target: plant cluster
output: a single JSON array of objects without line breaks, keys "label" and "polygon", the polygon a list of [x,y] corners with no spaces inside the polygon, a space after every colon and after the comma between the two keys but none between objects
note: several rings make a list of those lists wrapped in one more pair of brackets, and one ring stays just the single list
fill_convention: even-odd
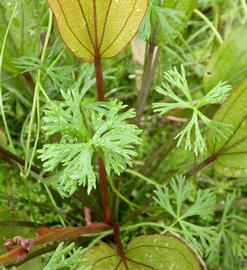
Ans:
[{"label": "plant cluster", "polygon": [[160,270],[167,269],[196,270],[208,269],[245,270],[247,253],[246,179],[247,153],[246,139],[247,91],[246,49],[247,33],[247,6],[245,1],[173,0],[162,1],[156,0],[112,0],[44,1],[28,0],[14,1],[2,0],[0,4],[0,239],[0,269],[22,269],[63,270],[144,269]]}]

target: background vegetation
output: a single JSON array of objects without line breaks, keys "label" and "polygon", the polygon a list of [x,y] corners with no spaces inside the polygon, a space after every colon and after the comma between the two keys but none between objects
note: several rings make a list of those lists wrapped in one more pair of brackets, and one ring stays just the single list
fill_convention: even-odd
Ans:
[{"label": "background vegetation", "polygon": [[[93,124],[96,132],[103,115],[94,112],[107,110],[110,121],[116,123],[114,129],[123,128],[123,134],[113,134],[113,139],[121,140],[121,152],[126,158],[111,157],[110,138],[102,142],[96,141],[98,147],[102,147],[105,158],[109,163],[106,169],[113,172],[109,178],[113,219],[121,224],[121,234],[124,247],[135,235],[175,233],[181,235],[197,254],[204,259],[209,270],[247,270],[247,188],[245,130],[246,101],[242,96],[236,107],[232,101],[239,92],[246,96],[247,24],[247,6],[245,0],[205,0],[189,1],[191,6],[180,6],[170,0],[163,5],[158,1],[152,0],[136,38],[128,48],[115,58],[103,60],[104,78],[107,103],[103,108],[95,102],[97,93],[93,65],[76,58],[62,43],[46,1],[27,0],[5,1],[0,2],[0,149],[0,254],[4,254],[4,240],[16,236],[34,237],[36,229],[41,227],[52,228],[84,225],[88,216],[83,210],[90,208],[93,221],[102,221],[102,214],[99,189],[92,180],[86,187],[72,181],[66,181],[68,175],[85,170],[79,164],[86,167],[86,175],[75,176],[77,180],[97,178],[96,165],[88,164],[90,157],[89,149],[81,149],[82,155],[76,160],[72,158],[77,155],[78,147],[69,147],[68,142],[74,142],[80,132],[87,135],[87,126],[84,131],[79,119]],[[69,270],[74,268],[85,247],[96,245],[101,239],[112,242],[109,230],[77,238],[75,244],[58,245],[56,241],[40,246],[31,253],[30,260],[17,269],[63,269],[66,261]],[[240,147],[231,153],[231,157],[218,157],[217,150],[234,131],[231,126],[243,125],[237,136],[243,138]],[[212,120],[220,106],[231,95],[216,117]],[[129,152],[128,144],[135,144],[133,152]],[[79,107],[82,99],[84,110],[82,116]],[[128,111],[119,101],[137,112]],[[61,153],[57,148],[48,145],[60,144]],[[135,155],[132,167],[127,166]],[[66,161],[59,167],[62,156]],[[51,252],[57,248],[51,260]],[[74,255],[66,260],[67,254]],[[6,266],[11,267],[15,261]]]}]

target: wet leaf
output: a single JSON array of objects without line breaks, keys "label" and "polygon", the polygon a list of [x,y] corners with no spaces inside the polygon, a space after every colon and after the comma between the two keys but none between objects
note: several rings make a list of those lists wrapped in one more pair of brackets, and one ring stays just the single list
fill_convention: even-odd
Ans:
[{"label": "wet leaf", "polygon": [[93,62],[96,55],[106,59],[114,56],[121,52],[132,39],[135,35],[144,16],[147,8],[148,0],[63,0],[47,0],[50,6],[55,15],[60,33],[65,43],[75,55],[89,62]]},{"label": "wet leaf", "polygon": [[227,40],[224,43],[213,55],[211,60],[209,62],[206,71],[204,79],[205,86],[207,91],[208,91],[217,85],[221,81],[226,81],[233,86],[238,85],[242,80],[246,78],[247,74],[247,68],[246,64],[247,60],[247,24],[246,24],[233,33],[231,37]]},{"label": "wet leaf", "polygon": [[[125,260],[128,266],[129,270],[148,270],[146,269],[157,270],[199,270],[203,269],[198,259],[188,246],[184,242],[177,238],[169,236],[157,235],[151,235],[147,236],[141,236],[132,240],[125,253]],[[91,270],[104,270],[115,269],[124,270],[126,269],[122,260],[112,248],[106,244],[102,243],[96,247],[89,250],[84,256],[82,266]]]},{"label": "wet leaf", "polygon": [[215,120],[224,123],[232,125],[232,129],[233,133],[227,140],[223,140],[216,142],[213,141],[210,132],[208,138],[209,149],[213,154],[218,153],[219,155],[215,162],[215,168],[217,172],[223,175],[230,177],[247,177],[247,105],[247,80],[245,80],[237,87],[233,91],[231,95],[218,111],[215,116]]}]

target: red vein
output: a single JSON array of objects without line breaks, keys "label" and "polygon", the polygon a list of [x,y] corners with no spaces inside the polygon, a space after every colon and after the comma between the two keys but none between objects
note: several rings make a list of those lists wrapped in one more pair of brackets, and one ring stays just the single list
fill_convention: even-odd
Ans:
[{"label": "red vein", "polygon": [[101,54],[102,55],[112,46],[122,33],[128,23],[128,22],[131,17],[131,16],[133,13],[137,3],[137,0],[136,0],[132,10],[131,11],[124,24],[122,28],[116,37],[109,45]]},{"label": "red vein", "polygon": [[[95,55],[91,52],[91,50],[86,47],[77,36],[70,25],[69,24],[68,19],[67,21],[66,15],[62,6],[60,0],[57,0],[57,1],[59,5],[63,15],[66,23],[68,27],[73,35],[77,40],[83,47],[85,49],[93,56]],[[67,43],[66,41],[65,43]]]},{"label": "red vein", "polygon": [[[92,265],[93,266],[95,266],[99,263],[107,259],[113,258],[114,257],[118,257],[118,255],[116,254],[112,254],[114,255],[109,255],[99,259],[95,261]],[[121,260],[120,261],[121,263]]]},{"label": "red vein", "polygon": [[112,0],[110,0],[106,14],[106,17],[104,23],[102,34],[101,40],[99,46],[99,51],[100,51],[104,38],[106,27],[107,22],[109,15],[110,9],[112,4]]},{"label": "red vein", "polygon": [[121,257],[120,259],[114,270],[118,270],[121,264],[122,260]]},{"label": "red vein", "polygon": [[96,55],[99,55],[98,37],[98,32],[97,17],[97,13],[96,0],[93,0],[93,6],[94,18],[94,22],[95,38],[95,51]]},{"label": "red vein", "polygon": [[95,45],[93,41],[89,27],[88,22],[86,18],[84,10],[80,1],[81,0],[77,0],[79,6],[84,20],[86,24],[86,28],[91,42],[94,49],[95,49]]},{"label": "red vein", "polygon": [[149,265],[142,263],[138,261],[136,261],[127,257],[126,256],[126,260],[132,263],[133,264],[139,265],[152,270],[157,270],[157,269]]}]

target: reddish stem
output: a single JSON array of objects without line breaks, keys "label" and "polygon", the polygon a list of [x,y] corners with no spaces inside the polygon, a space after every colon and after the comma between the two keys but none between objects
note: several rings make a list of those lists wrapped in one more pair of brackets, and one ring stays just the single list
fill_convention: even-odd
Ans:
[{"label": "reddish stem", "polygon": [[[74,227],[60,228],[54,229],[44,228],[40,228],[38,231],[39,236],[35,238],[31,239],[25,239],[28,240],[32,245],[32,247],[60,240],[73,240],[80,237],[81,235],[104,230],[109,229],[109,225],[102,223],[94,223],[89,226],[81,227]],[[0,265],[6,264],[7,263],[11,261],[15,258],[20,257],[24,254],[26,254],[30,251],[21,246],[18,246],[17,248],[4,255],[0,256]]]},{"label": "reddish stem", "polygon": [[196,174],[201,170],[208,166],[217,159],[220,154],[221,153],[217,153],[213,154],[205,160],[199,164],[195,167],[193,168],[184,175],[186,178],[190,178],[192,176]]},{"label": "reddish stem", "polygon": [[114,226],[114,239],[118,254],[120,257],[124,265],[126,270],[130,270],[129,269],[126,259],[125,252],[122,245],[120,231],[120,227],[118,223],[115,223]]},{"label": "reddish stem", "polygon": [[102,69],[101,56],[96,54],[94,62],[95,67],[96,79],[97,89],[98,101],[105,101],[104,92],[104,88],[103,73]]},{"label": "reddish stem", "polygon": [[[112,214],[110,207],[109,192],[109,190],[107,176],[103,160],[99,157],[99,168],[100,186],[102,202],[104,213],[105,221],[108,225],[113,226],[114,232],[114,239],[117,250],[118,253],[121,258],[126,270],[129,270],[125,256],[125,253],[122,245],[120,232],[120,228],[118,223],[113,223]],[[102,68],[101,57],[99,53],[100,52],[97,52],[95,58],[95,62],[94,60],[96,77],[97,89],[98,101],[103,101],[105,100],[104,93],[104,85]]]},{"label": "reddish stem", "polygon": [[[103,208],[104,214],[104,219],[107,224],[111,226],[113,225],[112,215],[110,207],[109,190],[107,176],[103,160],[100,158],[98,158],[99,171],[100,185],[100,189]],[[105,100],[104,93],[104,85],[102,67],[101,59],[100,55],[96,55],[94,63],[95,65],[96,80],[97,90],[98,101],[103,101]]]}]

